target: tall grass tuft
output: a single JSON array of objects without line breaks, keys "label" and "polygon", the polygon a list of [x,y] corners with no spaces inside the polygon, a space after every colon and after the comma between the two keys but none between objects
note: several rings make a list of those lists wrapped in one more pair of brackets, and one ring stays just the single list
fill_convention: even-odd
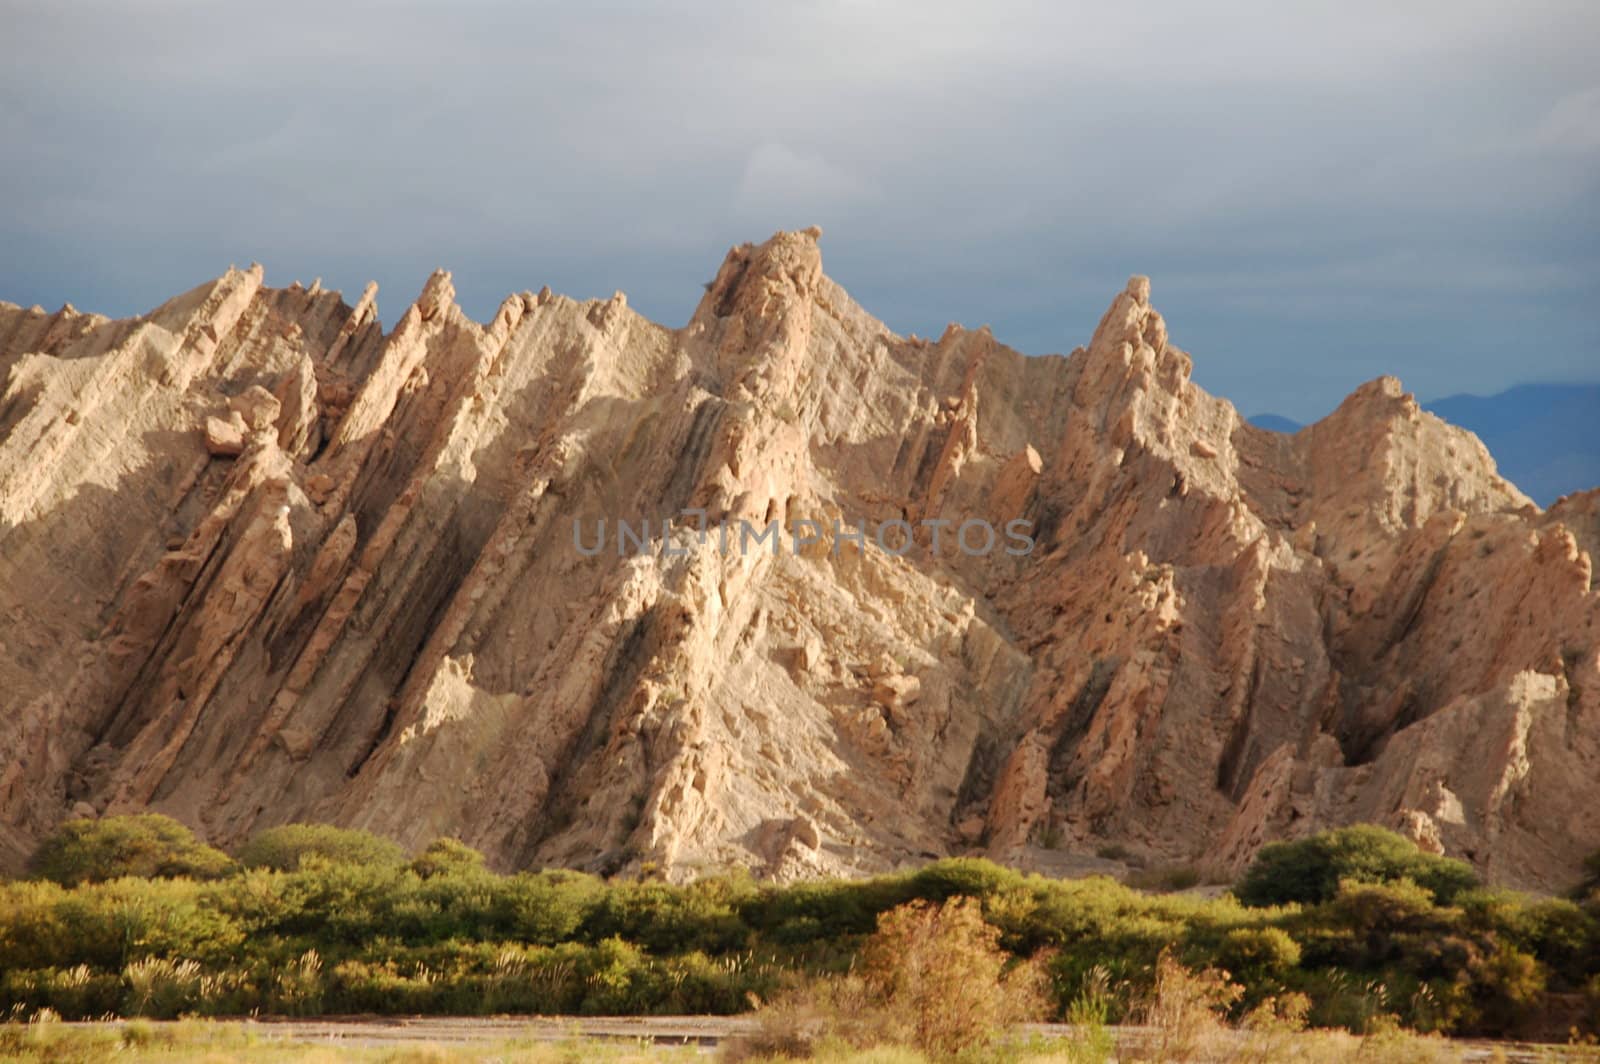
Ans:
[{"label": "tall grass tuft", "polygon": [[123,973],[127,989],[124,1009],[127,1015],[157,1019],[172,1019],[196,1006],[200,999],[202,967],[193,960],[174,961],[168,958],[148,957],[128,963]]}]

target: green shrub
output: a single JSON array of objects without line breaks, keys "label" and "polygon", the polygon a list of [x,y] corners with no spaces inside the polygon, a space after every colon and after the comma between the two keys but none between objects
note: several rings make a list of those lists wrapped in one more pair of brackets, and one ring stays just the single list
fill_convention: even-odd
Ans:
[{"label": "green shrub", "polygon": [[650,997],[647,993],[650,974],[643,950],[615,936],[576,954],[576,973],[585,990],[578,1012],[591,1015],[614,1015],[649,1011]]},{"label": "green shrub", "polygon": [[1473,973],[1474,996],[1480,1018],[1479,1029],[1484,1033],[1503,1036],[1526,1033],[1546,992],[1547,972],[1536,958],[1504,943],[1494,953],[1475,966]]},{"label": "green shrub", "polygon": [[292,871],[298,869],[306,858],[316,858],[330,863],[360,865],[379,868],[395,868],[405,863],[404,851],[392,841],[361,830],[340,828],[329,824],[305,824],[301,823],[270,828],[254,836],[239,849],[238,858],[245,867]]},{"label": "green shrub", "polygon": [[415,901],[421,881],[403,865],[324,863],[319,856],[307,855],[305,864],[296,871],[262,883],[273,892],[264,901],[254,926],[254,933],[314,938],[319,944],[355,946],[415,924],[414,913],[407,910],[407,902]]},{"label": "green shrub", "polygon": [[873,933],[880,914],[915,897],[908,876],[894,875],[862,880],[809,880],[781,886],[765,886],[743,906],[743,916],[759,931],[764,932],[783,945],[796,946],[822,941],[835,941]]},{"label": "green shrub", "polygon": [[909,885],[912,896],[930,901],[940,902],[957,895],[980,898],[991,896],[1023,885],[1024,877],[1017,871],[980,858],[949,858],[928,864],[910,876]]},{"label": "green shrub", "polygon": [[1371,825],[1359,825],[1318,834],[1295,842],[1272,843],[1263,847],[1233,892],[1247,906],[1269,906],[1293,903],[1314,904],[1330,900],[1337,895],[1341,881],[1387,883],[1407,879],[1428,890],[1436,902],[1447,905],[1456,895],[1478,885],[1478,879],[1468,863],[1424,853],[1413,842],[1393,832]]},{"label": "green shrub", "polygon": [[1249,985],[1280,983],[1300,964],[1302,956],[1301,946],[1285,931],[1277,927],[1240,927],[1227,932],[1215,956],[1217,964]]},{"label": "green shrub", "polygon": [[1302,948],[1302,964],[1313,967],[1339,967],[1363,972],[1385,970],[1397,966],[1422,974],[1448,967],[1453,946],[1460,961],[1474,947],[1460,934],[1460,912],[1435,907],[1432,894],[1408,880],[1388,883],[1373,883],[1345,880],[1334,900],[1290,918],[1287,924]]},{"label": "green shrub", "polygon": [[429,845],[411,863],[411,869],[424,880],[440,876],[471,876],[485,872],[485,858],[482,853],[453,838],[441,837]]},{"label": "green shrub", "polygon": [[1044,948],[1059,951],[1055,966],[1060,984],[1076,988],[1080,979],[1094,966],[1104,966],[1114,982],[1147,986],[1159,955],[1184,937],[1194,917],[1214,903],[1179,895],[1152,897],[1101,875],[1079,880],[1033,882],[1026,905],[1010,898],[990,902],[990,916],[1002,930],[1007,946],[1026,956]]},{"label": "green shrub", "polygon": [[1600,897],[1600,849],[1586,857],[1583,863],[1584,876],[1573,890],[1573,897],[1577,900],[1581,901],[1595,897]]},{"label": "green shrub", "polygon": [[126,876],[146,878],[166,877],[217,878],[231,871],[234,863],[222,852],[200,842],[189,828],[160,813],[109,817],[98,820],[79,819],[66,822],[37,848],[30,863],[30,870],[35,876],[67,886],[99,882]]},{"label": "green shrub", "polygon": [[522,873],[500,879],[494,885],[491,903],[492,912],[491,925],[499,935],[530,944],[553,945],[572,939],[609,890],[602,880],[584,873],[554,870],[535,873]]},{"label": "green shrub", "polygon": [[[760,1022],[797,1035],[824,1029],[851,1044],[889,1037],[947,1047],[938,1025],[965,1025],[967,981],[994,978],[1022,996],[1046,991],[1056,1016],[1071,1013],[1091,1028],[1137,1019],[1164,1000],[1172,1030],[1207,1028],[1222,1010],[1268,1042],[1303,1019],[1368,1032],[1401,1023],[1454,1034],[1522,1033],[1529,1021],[1600,1026],[1600,913],[1593,905],[1496,889],[1456,889],[1448,873],[1427,884],[1393,872],[1400,865],[1425,876],[1439,869],[1406,847],[1377,862],[1348,856],[1360,846],[1328,844],[1322,864],[1352,870],[1323,901],[1250,909],[1233,897],[1145,893],[1106,877],[1057,881],[974,860],[939,861],[919,871],[859,879],[761,885],[743,874],[711,876],[686,885],[604,880],[571,871],[495,874],[461,844],[441,841],[411,861],[348,862],[308,848],[284,871],[263,865],[214,880],[125,877],[67,887],[41,879],[0,882],[0,1016],[60,1015],[76,1019],[129,1010],[148,1014],[491,1013],[732,1012],[748,1007],[751,995],[777,1003]],[[1240,991],[1222,1008],[1206,989]],[[1068,1052],[1073,1059],[1095,1052],[1090,1039]],[[1028,973],[1027,983],[1007,983],[1013,969]],[[1232,973],[1213,987],[1206,972]]]},{"label": "green shrub", "polygon": [[[336,965],[324,985],[319,968],[316,983],[305,983],[321,996],[325,1006],[336,1012],[387,1014],[421,1014],[449,1011],[468,1013],[479,1011],[471,1008],[448,1009],[441,998],[452,982],[463,989],[467,980],[457,977],[447,982],[425,964],[411,964],[402,972],[402,965],[393,961],[348,960]],[[292,980],[299,979],[301,973],[288,969],[278,974]],[[280,978],[280,994],[289,989]]]},{"label": "green shrub", "polygon": [[712,877],[681,887],[659,882],[622,883],[607,890],[584,922],[584,937],[593,942],[615,936],[641,945],[656,955],[693,951],[724,952],[746,948],[750,932],[739,915],[739,907],[755,893],[748,877]]},{"label": "green shrub", "polygon": [[243,930],[207,899],[215,884],[198,885],[184,880],[144,880],[127,878],[65,890],[48,883],[10,883],[0,887],[0,963],[21,968],[51,968],[88,964],[100,970],[119,972],[132,958],[149,955],[222,959],[228,957],[243,939]]},{"label": "green shrub", "polygon": [[1600,918],[1567,899],[1532,899],[1525,905],[1527,936],[1520,945],[1538,956],[1567,987],[1575,989],[1582,987],[1600,954]]}]

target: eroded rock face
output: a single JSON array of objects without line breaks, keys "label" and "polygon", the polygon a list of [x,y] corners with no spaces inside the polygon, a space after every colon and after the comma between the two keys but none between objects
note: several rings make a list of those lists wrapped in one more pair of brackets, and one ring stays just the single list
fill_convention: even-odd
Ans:
[{"label": "eroded rock face", "polygon": [[[378,830],[413,846],[454,833],[506,868],[551,863],[617,872],[649,860],[679,875],[733,863],[782,877],[872,871],[957,852],[1042,866],[1113,840],[1151,860],[1200,860],[1235,869],[1264,841],[1357,820],[1385,823],[1518,886],[1564,886],[1600,837],[1600,601],[1591,585],[1600,492],[1570,498],[1544,514],[1497,474],[1479,441],[1423,412],[1392,378],[1366,384],[1325,420],[1289,438],[1255,428],[1193,384],[1141,277],[1116,298],[1086,350],[1032,359],[954,325],[936,342],[894,336],[824,275],[814,229],[732,250],[687,327],[669,331],[612,300],[580,303],[546,292],[509,297],[487,326],[466,319],[441,271],[385,336],[370,287],[354,309],[319,288],[266,289],[259,269],[233,271],[137,320],[0,307],[0,862],[12,868],[69,811],[168,811],[223,845],[274,822],[319,818]],[[1030,554],[957,549],[962,523],[1022,521],[1037,542]],[[738,521],[800,523],[813,542],[736,549]],[[617,520],[650,521],[653,553],[617,552]],[[903,555],[878,548],[872,530],[898,520],[916,527]],[[663,536],[662,517],[703,510],[706,536],[687,518]],[[840,531],[866,526],[865,550]]]}]

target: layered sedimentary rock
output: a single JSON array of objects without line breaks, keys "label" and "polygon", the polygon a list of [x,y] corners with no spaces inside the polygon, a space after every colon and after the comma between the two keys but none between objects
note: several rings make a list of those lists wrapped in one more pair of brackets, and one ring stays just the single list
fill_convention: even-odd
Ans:
[{"label": "layered sedimentary rock", "polygon": [[[1290,437],[1255,428],[1193,384],[1141,277],[1115,298],[1087,349],[1035,359],[952,325],[937,342],[894,335],[823,274],[815,229],[732,250],[685,328],[657,327],[615,298],[581,303],[545,292],[509,297],[486,326],[467,319],[441,271],[385,334],[370,287],[354,308],[317,286],[268,289],[259,270],[232,271],[136,320],[0,307],[0,864],[13,869],[62,817],[156,808],[224,846],[275,822],[315,819],[366,827],[415,845],[448,833],[485,850],[501,868],[559,864],[616,873],[652,862],[678,876],[733,864],[782,877],[881,870],[947,853],[981,853],[1047,870],[1114,841],[1142,859],[1237,868],[1264,841],[1358,820],[1388,824],[1509,884],[1561,887],[1600,841],[1600,626],[1590,558],[1600,543],[1600,492],[1572,497],[1543,513],[1502,478],[1477,439],[1424,413],[1392,378],[1365,384],[1326,419]],[[775,521],[788,529],[778,547],[738,537]],[[1023,554],[1004,529],[1019,520],[1035,544]]]}]

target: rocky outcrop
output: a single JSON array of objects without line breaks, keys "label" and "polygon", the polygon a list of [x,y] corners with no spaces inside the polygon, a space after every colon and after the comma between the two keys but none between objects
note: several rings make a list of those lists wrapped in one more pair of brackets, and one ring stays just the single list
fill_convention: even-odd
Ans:
[{"label": "rocky outcrop", "polygon": [[370,828],[414,845],[454,833],[509,868],[552,863],[615,872],[652,862],[679,876],[733,863],[781,877],[874,871],[949,853],[981,853],[1035,867],[1115,841],[1143,859],[1239,866],[1264,841],[1352,821],[1382,822],[1523,887],[1564,886],[1600,838],[1600,601],[1591,585],[1600,493],[1573,496],[1543,513],[1504,481],[1477,439],[1426,414],[1388,377],[1363,386],[1327,419],[1288,437],[1256,428],[1193,384],[1141,277],[1116,297],[1087,349],[1032,359],[954,325],[936,342],[893,335],[824,275],[815,229],[732,250],[687,326],[669,331],[636,315],[623,297],[580,303],[544,291],[511,296],[486,326],[467,319],[441,271],[385,335],[370,286],[354,309],[330,291],[264,288],[261,270],[234,271],[135,320],[0,306],[0,859],[11,868],[66,814],[162,809],[225,845],[272,823],[317,818]]}]

